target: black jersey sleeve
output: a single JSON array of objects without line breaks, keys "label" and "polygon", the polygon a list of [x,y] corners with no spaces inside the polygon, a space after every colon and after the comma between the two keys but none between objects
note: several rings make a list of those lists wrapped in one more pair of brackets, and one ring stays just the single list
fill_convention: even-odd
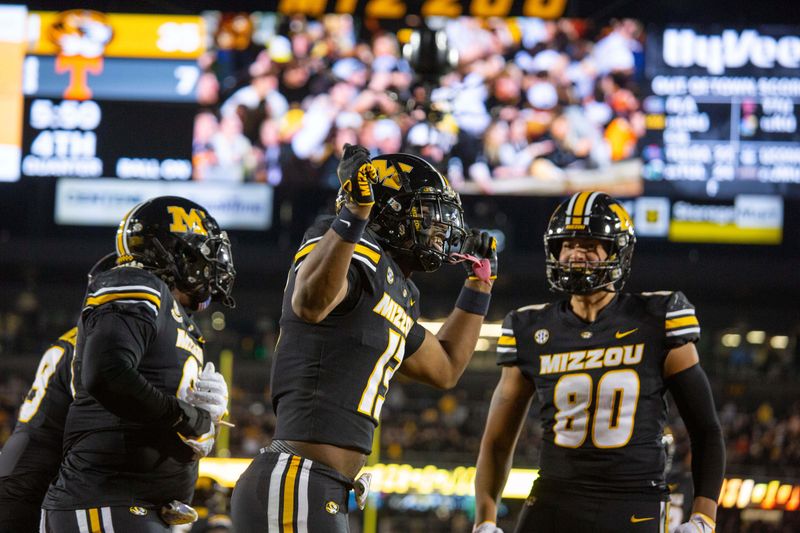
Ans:
[{"label": "black jersey sleeve", "polygon": [[347,314],[355,308],[359,302],[365,289],[370,291],[372,286],[368,278],[367,279],[363,270],[351,263],[348,270],[347,277],[348,288],[345,297],[330,313],[335,316]]},{"label": "black jersey sleeve", "polygon": [[415,354],[421,347],[425,338],[427,330],[416,321],[411,328],[406,338],[406,347],[405,352],[407,358]]},{"label": "black jersey sleeve", "polygon": [[81,379],[88,393],[113,414],[127,420],[144,423],[152,423],[164,426],[172,426],[180,417],[181,411],[176,398],[164,394],[147,381],[136,369],[155,333],[155,324],[138,316],[108,307],[95,312],[85,320],[86,330]]},{"label": "black jersey sleeve", "polygon": [[516,311],[511,311],[505,317],[501,327],[501,334],[497,342],[497,365],[518,365],[520,362],[518,355],[515,327],[516,319],[517,315]]},{"label": "black jersey sleeve", "polygon": [[81,381],[89,394],[116,416],[136,422],[170,426],[181,420],[183,412],[177,398],[164,394],[146,380],[136,368],[157,334],[157,322],[162,305],[162,299],[169,298],[168,287],[152,274],[135,268],[126,267],[105,272],[94,278],[87,293],[82,319],[85,340],[82,352]]},{"label": "black jersey sleeve", "polygon": [[700,325],[696,315],[694,307],[682,292],[677,291],[670,294],[666,301],[665,320],[665,344],[668,349],[676,348],[690,342],[697,343],[700,337]]}]

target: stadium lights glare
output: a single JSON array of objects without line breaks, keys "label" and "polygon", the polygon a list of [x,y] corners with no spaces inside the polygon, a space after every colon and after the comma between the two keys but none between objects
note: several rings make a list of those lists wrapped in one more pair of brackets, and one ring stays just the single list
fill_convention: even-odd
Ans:
[{"label": "stadium lights glare", "polygon": [[[500,336],[501,327],[501,323],[485,323],[481,326],[480,337],[497,338]],[[419,323],[433,334],[436,334],[445,322],[441,320],[428,320],[430,321],[420,320]]]},{"label": "stadium lights glare", "polygon": [[741,335],[734,333],[727,333],[722,336],[721,341],[722,345],[726,347],[733,348],[738,347],[741,342]]},{"label": "stadium lights glare", "polygon": [[765,332],[761,330],[752,330],[746,333],[746,338],[747,342],[751,344],[760,344],[764,343],[766,336]]},{"label": "stadium lights glare", "polygon": [[476,344],[475,351],[488,351],[490,348],[491,344],[489,340],[485,338],[479,338]]},{"label": "stadium lights glare", "polygon": [[226,326],[225,315],[221,312],[217,311],[212,314],[212,320],[211,325],[214,330],[219,331],[223,330]]},{"label": "stadium lights glare", "polygon": [[[451,469],[430,465],[419,467],[406,464],[380,464],[364,467],[363,472],[369,472],[373,475],[371,488],[375,493],[392,494],[438,494],[444,496],[474,496],[474,482],[476,470],[475,466],[459,466]],[[754,509],[796,511],[800,508],[800,486],[793,480],[737,478],[725,478],[720,492],[719,503],[724,508]],[[250,463],[251,459],[236,459],[207,457],[200,460],[199,475],[211,477],[225,487],[232,488],[241,474]],[[503,499],[524,499],[528,497],[532,484],[538,476],[538,470],[512,468],[503,491]]]},{"label": "stadium lights glare", "polygon": [[778,335],[771,337],[770,342],[770,346],[775,349],[787,349],[789,342],[789,337],[781,335],[777,336]]}]

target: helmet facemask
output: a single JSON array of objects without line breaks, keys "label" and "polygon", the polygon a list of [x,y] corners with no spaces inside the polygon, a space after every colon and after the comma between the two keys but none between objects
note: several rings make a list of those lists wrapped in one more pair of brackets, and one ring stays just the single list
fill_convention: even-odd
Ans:
[{"label": "helmet facemask", "polygon": [[175,283],[176,288],[190,297],[196,309],[201,310],[207,307],[211,301],[219,301],[229,307],[235,307],[235,302],[230,294],[232,290],[236,273],[233,264],[231,249],[231,245],[226,232],[217,230],[209,233],[208,237],[197,235],[190,237],[199,241],[194,246],[182,248],[174,254],[176,270]]},{"label": "helmet facemask", "polygon": [[[545,240],[548,253],[546,261],[546,272],[549,285],[554,291],[577,295],[586,295],[599,291],[614,292],[622,289],[630,268],[633,246],[626,243],[630,238],[626,235],[620,235],[613,239],[599,239],[607,253],[607,259],[596,261],[560,261],[560,255],[563,242],[571,237],[550,238]],[[622,240],[622,244],[615,243]]]},{"label": "helmet facemask", "polygon": [[441,267],[452,253],[459,251],[466,236],[466,232],[464,228],[463,213],[457,194],[450,195],[434,189],[427,191],[423,190],[413,193],[399,194],[388,201],[386,205],[373,219],[376,230],[382,237],[387,237],[385,245],[399,257],[409,262],[411,270],[431,272]]}]

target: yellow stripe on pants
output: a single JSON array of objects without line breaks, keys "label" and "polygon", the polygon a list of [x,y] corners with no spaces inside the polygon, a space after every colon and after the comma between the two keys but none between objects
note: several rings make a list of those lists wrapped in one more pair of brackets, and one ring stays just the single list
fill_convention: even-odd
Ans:
[{"label": "yellow stripe on pants", "polygon": [[283,493],[284,495],[283,518],[282,522],[283,526],[283,533],[294,533],[294,525],[293,521],[295,493],[295,480],[297,475],[301,457],[293,455],[291,461],[284,483]]}]

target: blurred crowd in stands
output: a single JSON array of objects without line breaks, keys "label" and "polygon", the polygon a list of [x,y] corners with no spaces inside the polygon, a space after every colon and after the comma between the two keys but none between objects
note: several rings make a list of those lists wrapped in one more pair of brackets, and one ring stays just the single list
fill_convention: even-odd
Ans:
[{"label": "blurred crowd in stands", "polygon": [[412,30],[407,27],[381,27],[374,19],[357,26],[349,15],[327,15],[318,20],[262,14],[213,14],[206,15],[210,31],[209,51],[199,59],[198,99],[202,107],[195,124],[193,163],[195,180],[256,181],[285,186],[338,187],[335,171],[344,143],[361,143],[374,154],[402,151],[417,153],[438,166],[458,189],[492,194],[499,179],[529,178],[557,192],[571,170],[605,168],[634,157],[637,143],[645,128],[637,91],[643,72],[641,23],[622,19],[601,27],[582,20],[547,21],[531,18],[491,19],[461,18],[426,21],[430,27],[445,31],[450,48],[459,53],[456,68],[440,77],[420,77],[403,57],[402,48]]}]

